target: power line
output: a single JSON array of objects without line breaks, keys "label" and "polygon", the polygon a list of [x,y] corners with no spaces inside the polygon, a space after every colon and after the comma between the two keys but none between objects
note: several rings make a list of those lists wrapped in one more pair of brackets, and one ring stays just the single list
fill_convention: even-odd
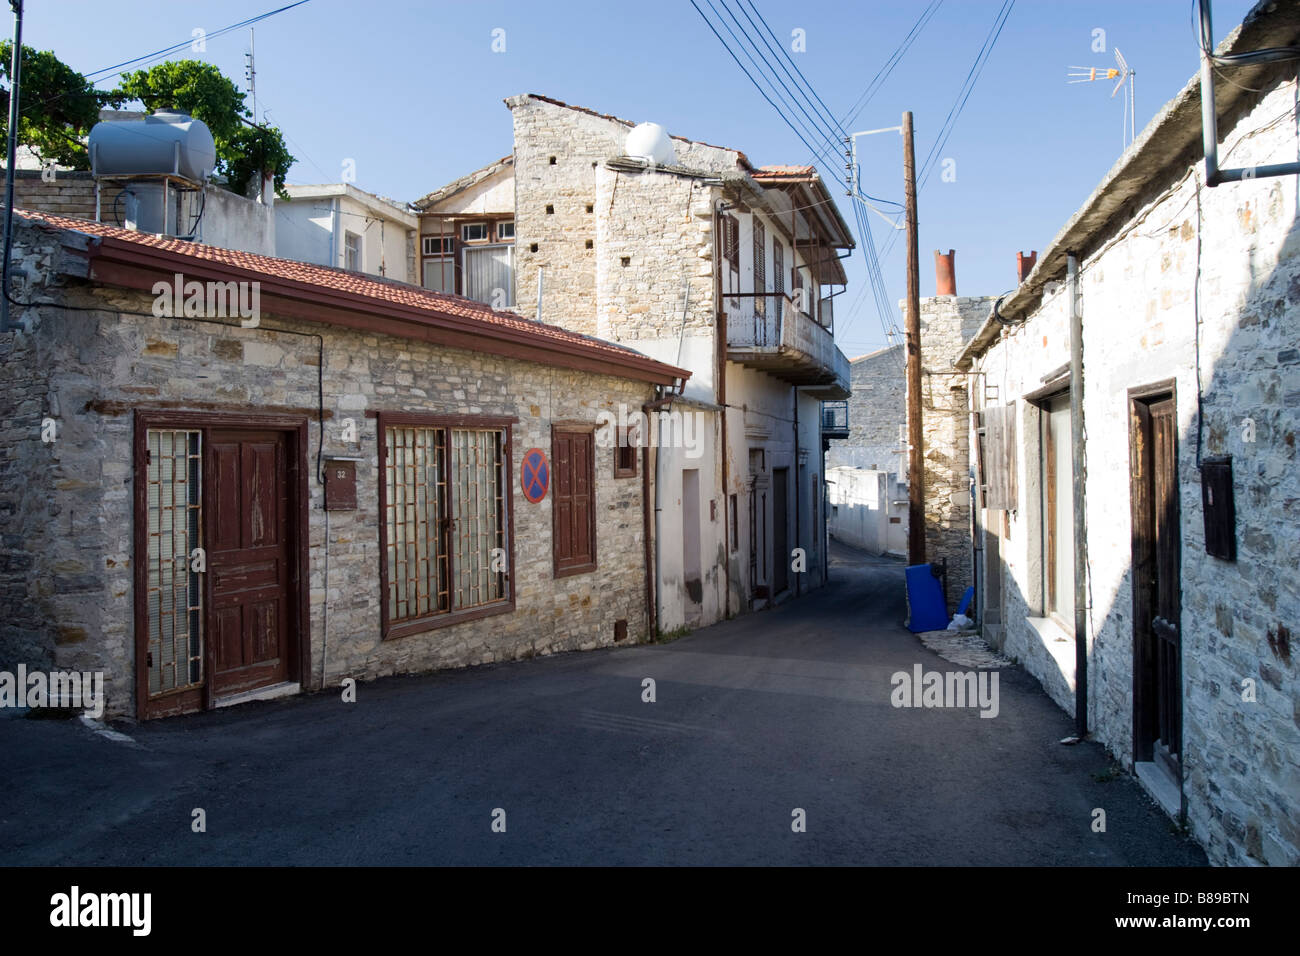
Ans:
[{"label": "power line", "polygon": [[[690,0],[691,4],[729,55],[764,99],[778,114],[786,124],[815,156],[820,156],[821,152],[810,144],[803,132],[794,125],[786,114],[786,111],[773,100],[745,66],[695,0]],[[844,180],[835,173],[831,171],[832,167],[828,170],[834,182],[847,189]],[[711,0],[705,0],[716,15],[717,11],[713,6]],[[725,28],[735,37],[734,32],[719,18]],[[790,104],[785,104],[783,99],[783,105],[787,106]],[[752,63],[753,58],[749,57]],[[754,69],[758,69],[757,64]]]},{"label": "power line", "polygon": [[[921,165],[921,174],[918,178],[918,193],[926,183],[972,92],[1014,7],[1015,0],[1005,0],[995,16],[988,34],[959,89],[945,122]],[[896,237],[892,235],[882,254],[887,257],[892,250]]]},{"label": "power line", "polygon": [[[813,98],[820,106],[819,118],[827,119],[831,132],[827,139],[827,147],[834,152],[838,152],[839,143],[835,137],[836,133],[844,134],[843,125],[836,120],[835,116],[815,90],[786,50],[784,46],[776,37],[769,24],[761,15],[751,0],[745,0],[780,50],[781,54],[794,70],[807,91],[803,96],[815,113],[819,111],[813,104]],[[760,37],[776,59],[778,64],[798,89],[802,89],[775,51],[760,32]],[[741,6],[741,11],[757,32],[759,28]]]},{"label": "power line", "polygon": [[[726,0],[719,0],[719,2],[761,60],[762,67],[741,43],[741,39],[726,23],[717,12],[712,0],[705,0],[709,5],[723,26],[741,48],[746,57],[767,83],[784,107],[797,115],[795,117],[814,140],[818,139],[834,141],[833,126],[829,134],[821,125],[823,121],[819,118],[814,119],[798,101],[785,83],[772,67],[770,63],[726,4]],[[824,162],[825,146],[820,149],[810,146],[816,156]],[[790,98],[789,103],[776,89],[778,84]],[[782,111],[783,119],[789,122]],[[808,140],[801,138],[807,146]],[[773,83],[773,76],[777,82]]]},{"label": "power line", "polygon": [[[113,74],[121,72],[122,68],[153,59],[164,57],[192,45],[194,36],[181,42],[151,53],[101,69],[85,75],[87,79],[104,74]],[[205,39],[209,37],[215,38],[237,29],[251,25],[275,15],[305,4],[310,0],[297,0],[295,2],[203,35]]]}]

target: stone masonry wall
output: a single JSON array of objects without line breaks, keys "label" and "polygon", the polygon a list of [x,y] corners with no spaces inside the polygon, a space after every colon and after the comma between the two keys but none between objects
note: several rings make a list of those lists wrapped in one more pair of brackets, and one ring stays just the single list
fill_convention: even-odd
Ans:
[{"label": "stone masonry wall", "polygon": [[596,171],[599,208],[596,225],[597,335],[608,340],[635,345],[636,340],[676,338],[682,334],[711,336],[714,323],[714,285],[712,265],[713,201],[716,190],[702,185],[701,180],[662,172],[622,173],[602,166]]},{"label": "stone masonry wall", "polygon": [[970,510],[970,461],[966,378],[951,367],[962,349],[988,315],[994,299],[987,297],[938,296],[921,299],[922,425],[924,448],[924,494],[927,562],[936,565],[946,559],[948,570],[947,596],[952,609],[974,580],[969,530]]},{"label": "stone masonry wall", "polygon": [[[15,181],[15,208],[26,209],[74,218],[95,220],[95,196],[94,181],[89,171],[57,170],[53,181],[44,181],[41,170],[27,170],[19,169]],[[114,201],[121,189],[106,185],[101,198],[104,222],[117,223],[114,213]],[[0,189],[5,187],[5,173],[0,169]]]},{"label": "stone masonry wall", "polygon": [[905,474],[905,440],[899,439],[906,422],[906,381],[904,348],[900,345],[880,350],[851,360],[850,367],[851,396],[848,400],[848,420],[850,436],[847,440],[832,440],[827,456],[827,468],[845,465]]},{"label": "stone masonry wall", "polygon": [[[0,458],[6,485],[0,504],[6,523],[0,549],[0,591],[6,602],[0,628],[0,666],[16,662],[106,671],[109,715],[134,712],[132,485],[133,407],[274,411],[310,422],[306,459],[313,474],[317,451],[318,347],[315,338],[275,331],[320,331],[324,338],[325,452],[358,456],[358,510],[324,514],[322,487],[310,481],[311,670],[308,686],[335,685],[344,677],[366,678],[519,658],[612,644],[616,620],[627,620],[629,642],[646,638],[645,571],[640,478],[613,478],[612,455],[596,449],[597,572],[558,578],[553,577],[551,497],[530,505],[518,491],[518,466],[524,449],[550,449],[552,421],[596,421],[597,411],[648,401],[653,389],[644,383],[264,316],[259,329],[227,328],[149,315],[153,299],[147,294],[96,288],[71,280],[68,287],[21,288],[18,297],[65,295],[70,303],[105,310],[78,313],[45,306],[25,311],[34,329],[0,339],[4,354],[5,436],[15,438]],[[365,413],[380,410],[517,416],[513,437],[515,611],[385,642],[380,637],[377,423]],[[52,255],[52,235],[19,224],[18,257],[39,280]],[[51,411],[60,421],[60,438],[51,446],[40,445],[39,418]],[[354,419],[361,443],[341,441],[341,420]]]},{"label": "stone masonry wall", "polygon": [[599,164],[620,152],[626,126],[524,96],[510,99],[515,144],[516,310],[529,317],[537,316],[537,269],[543,268],[543,321],[587,334],[596,334],[596,208],[596,177]]}]

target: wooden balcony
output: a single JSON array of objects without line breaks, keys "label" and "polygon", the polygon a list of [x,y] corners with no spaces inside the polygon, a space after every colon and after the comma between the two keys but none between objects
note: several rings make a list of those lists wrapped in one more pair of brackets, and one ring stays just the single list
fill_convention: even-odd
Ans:
[{"label": "wooden balcony", "polygon": [[822,399],[847,399],[849,395],[849,361],[835,345],[832,333],[807,313],[797,309],[789,295],[782,293],[741,293],[722,297],[727,316],[728,359],[750,368],[759,369],[793,385],[808,386],[807,394]]}]

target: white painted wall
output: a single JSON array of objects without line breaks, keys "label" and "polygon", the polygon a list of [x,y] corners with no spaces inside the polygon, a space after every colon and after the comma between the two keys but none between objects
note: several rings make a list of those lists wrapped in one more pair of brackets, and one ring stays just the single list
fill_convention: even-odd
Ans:
[{"label": "white painted wall", "polygon": [[413,240],[417,222],[414,216],[346,184],[333,184],[322,186],[289,186],[292,199],[276,202],[276,256],[345,269],[346,257],[345,234],[351,232],[361,237],[362,273],[415,283],[416,276],[409,269],[408,240]]}]

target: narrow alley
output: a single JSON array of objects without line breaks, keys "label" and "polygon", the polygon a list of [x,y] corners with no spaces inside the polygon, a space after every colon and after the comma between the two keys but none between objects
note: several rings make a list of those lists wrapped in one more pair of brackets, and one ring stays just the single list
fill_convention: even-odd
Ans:
[{"label": "narrow alley", "polygon": [[[76,720],[0,719],[0,744],[11,766],[40,766],[24,786],[0,790],[0,856],[12,865],[464,864],[1204,865],[1204,852],[1182,836],[1098,744],[1060,745],[1072,723],[1018,667],[1001,668],[997,717],[985,720],[975,708],[896,708],[890,705],[892,673],[961,670],[928,650],[903,627],[902,565],[835,545],[829,587],[775,609],[707,627],[670,643],[570,654],[358,685],[356,703],[344,703],[338,690],[135,725],[118,724],[131,741],[107,739]],[[654,679],[654,703],[643,701],[645,678]],[[1093,831],[1096,809],[1105,810],[1105,832]],[[194,832],[195,811],[202,809],[206,832]],[[794,831],[801,809],[806,832]]]}]

